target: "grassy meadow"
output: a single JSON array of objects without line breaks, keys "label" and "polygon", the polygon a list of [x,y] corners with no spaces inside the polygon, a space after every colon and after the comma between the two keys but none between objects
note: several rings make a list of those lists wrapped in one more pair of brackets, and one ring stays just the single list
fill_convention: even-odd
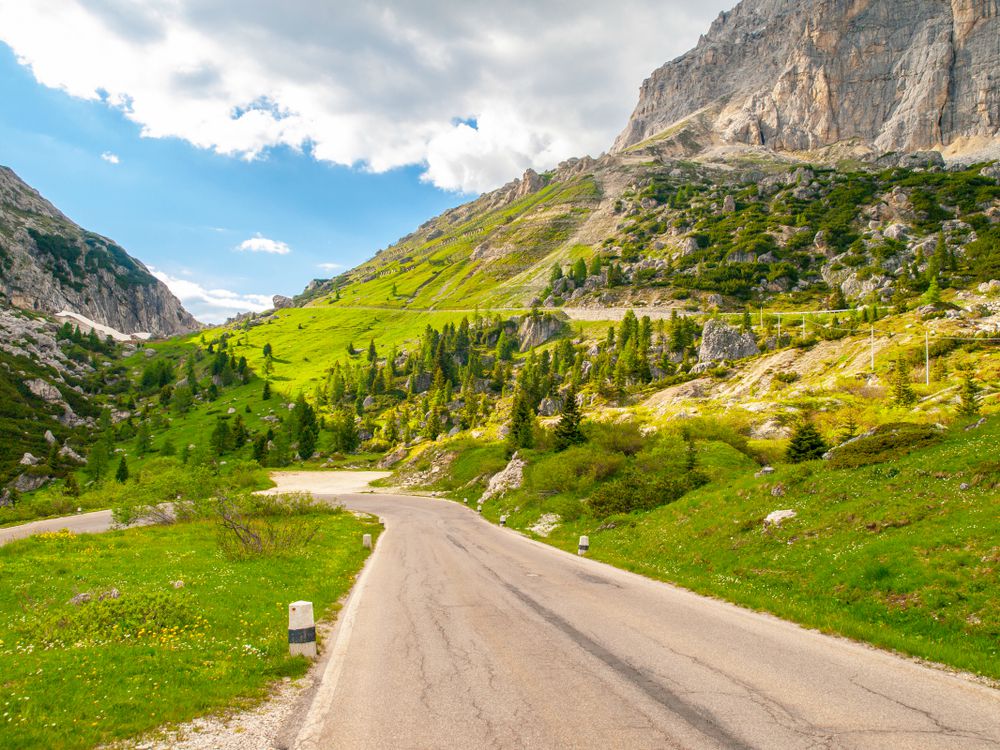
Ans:
[{"label": "grassy meadow", "polygon": [[[308,546],[236,559],[222,553],[219,525],[207,520],[78,536],[66,531],[44,534],[0,547],[0,626],[0,748],[7,750],[87,748],[144,733],[160,726],[187,721],[199,715],[250,704],[263,698],[274,680],[304,674],[308,661],[287,655],[287,605],[298,598],[313,601],[317,617],[330,617],[368,554],[361,546],[362,533],[378,534],[378,525],[344,512],[321,512],[276,519],[277,527],[315,533]],[[68,601],[82,591],[92,594],[91,601],[75,606]],[[113,589],[121,596],[108,598]]]}]

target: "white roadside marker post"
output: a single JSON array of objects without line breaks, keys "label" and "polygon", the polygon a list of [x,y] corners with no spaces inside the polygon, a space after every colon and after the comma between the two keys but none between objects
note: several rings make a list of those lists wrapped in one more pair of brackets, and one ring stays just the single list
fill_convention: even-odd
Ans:
[{"label": "white roadside marker post", "polygon": [[312,602],[304,601],[297,601],[289,604],[289,627],[288,631],[289,651],[291,656],[303,655],[309,658],[315,658],[317,654],[315,624]]},{"label": "white roadside marker post", "polygon": [[480,504],[478,505],[477,506],[477,513],[481,514],[482,512],[482,505]]},{"label": "white roadside marker post", "polygon": [[587,553],[589,549],[589,537],[585,535],[581,535],[579,539],[578,550],[578,555],[583,555]]},{"label": "white roadside marker post", "polygon": [[363,547],[366,549],[372,549],[372,538],[371,534],[363,534]]},{"label": "white roadside marker post", "polygon": [[502,526],[506,526],[507,516],[505,515],[501,515],[499,521],[499,525]]}]

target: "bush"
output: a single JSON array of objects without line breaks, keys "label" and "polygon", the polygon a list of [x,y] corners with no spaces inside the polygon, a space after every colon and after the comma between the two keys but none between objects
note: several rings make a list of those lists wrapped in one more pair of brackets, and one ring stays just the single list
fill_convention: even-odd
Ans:
[{"label": "bush", "polygon": [[892,423],[880,426],[858,438],[835,448],[831,452],[830,465],[835,468],[846,468],[874,464],[896,459],[914,450],[928,446],[940,440],[940,431],[930,426],[912,423]]},{"label": "bush", "polygon": [[601,450],[632,456],[639,452],[647,440],[640,431],[639,425],[634,422],[625,422],[620,424],[592,423],[586,425],[584,431],[590,441]]},{"label": "bush", "polygon": [[238,561],[296,551],[309,546],[319,531],[319,524],[316,519],[317,514],[340,514],[343,507],[319,503],[306,493],[293,493],[278,495],[247,494],[220,498],[216,501],[217,538],[220,549],[227,559]]},{"label": "bush", "polygon": [[634,467],[629,467],[621,476],[598,487],[590,498],[590,509],[595,517],[602,518],[615,514],[652,509],[675,501],[691,490],[705,483],[707,479],[698,472],[668,475],[643,473]]},{"label": "bush", "polygon": [[603,481],[617,473],[627,460],[621,453],[610,453],[591,445],[579,445],[567,449],[555,455],[545,456],[532,466],[530,473],[532,488],[544,494],[585,491],[595,482]]}]

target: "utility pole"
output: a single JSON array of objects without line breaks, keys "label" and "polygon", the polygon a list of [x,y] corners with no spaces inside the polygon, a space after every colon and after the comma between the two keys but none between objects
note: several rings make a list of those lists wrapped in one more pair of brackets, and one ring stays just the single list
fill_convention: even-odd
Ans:
[{"label": "utility pole", "polygon": [[875,335],[874,324],[871,327],[871,338],[870,340],[871,344],[870,349],[871,355],[871,371],[874,372],[875,368]]},{"label": "utility pole", "polygon": [[929,332],[925,329],[925,385],[929,385]]}]

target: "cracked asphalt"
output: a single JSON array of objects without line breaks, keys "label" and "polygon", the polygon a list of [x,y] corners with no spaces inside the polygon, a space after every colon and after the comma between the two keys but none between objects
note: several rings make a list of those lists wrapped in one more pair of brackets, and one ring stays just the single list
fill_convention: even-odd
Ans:
[{"label": "cracked asphalt", "polygon": [[487,523],[467,508],[447,501],[403,496],[361,494],[339,496],[349,508],[379,515],[387,524],[358,596],[335,688],[320,712],[317,747],[368,748],[915,748],[1000,748],[1000,691],[858,644],[828,636],[559,551]]}]

